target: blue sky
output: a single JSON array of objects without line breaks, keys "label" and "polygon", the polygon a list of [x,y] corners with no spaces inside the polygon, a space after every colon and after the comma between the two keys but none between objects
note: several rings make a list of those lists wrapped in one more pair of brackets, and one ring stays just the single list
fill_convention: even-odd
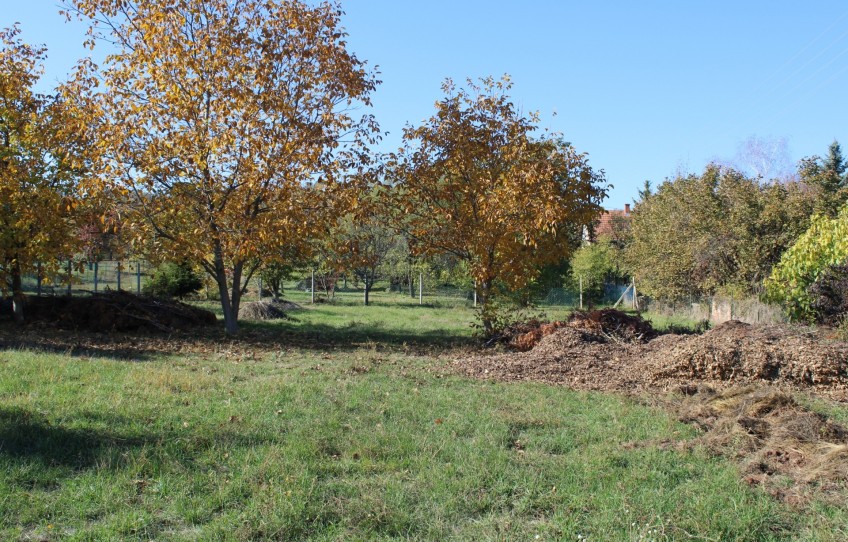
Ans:
[{"label": "blue sky", "polygon": [[[732,160],[740,144],[749,137],[786,138],[791,160],[825,152],[833,138],[848,146],[848,1],[691,0],[634,2],[549,0],[502,1],[462,0],[344,0],[349,47],[360,57],[379,67],[383,83],[374,96],[374,112],[387,135],[382,150],[396,149],[405,122],[417,123],[432,114],[442,79],[510,75],[514,83],[512,96],[524,111],[540,111],[543,126],[560,132],[580,150],[589,153],[592,166],[604,169],[614,187],[605,206],[619,208],[632,199],[646,178],[656,183],[681,171],[698,172],[712,159]],[[77,58],[88,53],[81,48],[84,26],[65,23],[54,0],[0,0],[0,27],[19,21],[26,41],[48,45],[47,81],[60,80]]]}]

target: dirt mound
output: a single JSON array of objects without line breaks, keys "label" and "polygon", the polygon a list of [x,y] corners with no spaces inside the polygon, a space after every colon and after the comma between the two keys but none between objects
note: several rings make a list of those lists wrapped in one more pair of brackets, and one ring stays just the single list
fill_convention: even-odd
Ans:
[{"label": "dirt mound", "polygon": [[248,303],[244,304],[239,311],[239,318],[247,320],[265,320],[284,319],[288,318],[287,313],[291,311],[301,309],[301,307],[295,303],[281,300],[267,300]]},{"label": "dirt mound", "polygon": [[469,376],[507,380],[530,380],[567,385],[582,389],[631,392],[676,389],[704,382],[723,387],[745,383],[768,381],[799,388],[825,390],[845,395],[848,390],[848,343],[823,340],[803,329],[786,326],[772,327],[757,327],[737,322],[726,323],[700,336],[663,335],[641,344],[651,330],[616,321],[609,328],[596,323],[599,319],[575,319],[576,325],[566,324],[541,337],[532,349],[524,352],[477,356],[456,360],[453,366],[460,372]]},{"label": "dirt mound", "polygon": [[550,335],[558,329],[564,326],[565,322],[560,322],[544,323],[536,321],[532,321],[521,325],[512,327],[505,332],[505,336],[510,338],[506,342],[510,349],[522,352],[528,351],[534,348],[539,341],[544,337]]},{"label": "dirt mound", "polygon": [[646,321],[637,315],[631,315],[615,309],[609,308],[588,312],[574,312],[566,325],[587,333],[598,335],[606,339],[616,342],[643,343],[657,336],[657,332],[653,328],[650,322]]},{"label": "dirt mound", "polygon": [[168,332],[200,326],[215,324],[217,320],[212,312],[175,301],[135,295],[124,291],[112,291],[77,297],[38,297],[28,299],[25,309],[26,321],[45,323],[63,329],[101,332],[120,331],[151,331]]},{"label": "dirt mound", "polygon": [[586,340],[593,342],[644,343],[658,335],[649,322],[636,315],[632,315],[610,308],[588,312],[574,312],[567,322],[558,321],[547,323],[536,320],[518,323],[507,328],[495,341],[505,343],[510,349],[522,352],[530,351],[544,338],[565,327],[569,327],[580,331]]},{"label": "dirt mound", "polygon": [[774,496],[793,504],[800,504],[806,501],[808,490],[815,486],[821,490],[838,489],[839,484],[848,481],[848,429],[801,405],[790,394],[771,388],[750,386],[717,393],[706,387],[676,407],[681,421],[697,425],[704,432],[698,439],[686,443],[687,447],[703,446],[714,453],[739,458],[745,481],[752,485],[761,485]]},{"label": "dirt mound", "polygon": [[657,379],[681,377],[701,380],[743,382],[750,382],[759,380],[778,381],[803,386],[846,386],[848,382],[848,345],[842,342],[824,341],[813,334],[801,329],[784,326],[758,327],[732,321],[721,325],[704,334],[673,342],[663,348],[654,348],[649,363],[653,366],[652,375]]}]

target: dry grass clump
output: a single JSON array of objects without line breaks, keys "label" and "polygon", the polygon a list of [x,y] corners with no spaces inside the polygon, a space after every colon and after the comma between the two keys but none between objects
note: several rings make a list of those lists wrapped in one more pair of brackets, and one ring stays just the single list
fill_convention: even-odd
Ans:
[{"label": "dry grass clump", "polygon": [[288,312],[302,308],[297,304],[292,302],[279,300],[265,300],[261,301],[247,303],[241,306],[239,310],[239,319],[261,321],[267,320],[284,319],[288,319]]},{"label": "dry grass clump", "polygon": [[740,463],[746,482],[752,485],[761,485],[774,496],[794,504],[800,504],[806,500],[811,490],[828,491],[844,488],[844,484],[848,479],[848,429],[801,405],[788,392],[766,387],[747,386],[719,392],[705,390],[690,397],[679,406],[680,420],[697,425],[705,433],[691,444],[704,447],[713,453],[735,457]]}]

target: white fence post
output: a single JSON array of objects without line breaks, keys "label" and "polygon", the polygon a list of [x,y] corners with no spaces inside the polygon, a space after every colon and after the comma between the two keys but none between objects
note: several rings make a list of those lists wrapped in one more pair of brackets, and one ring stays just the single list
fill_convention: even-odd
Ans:
[{"label": "white fence post", "polygon": [[583,279],[581,274],[579,277],[579,309],[583,311]]}]

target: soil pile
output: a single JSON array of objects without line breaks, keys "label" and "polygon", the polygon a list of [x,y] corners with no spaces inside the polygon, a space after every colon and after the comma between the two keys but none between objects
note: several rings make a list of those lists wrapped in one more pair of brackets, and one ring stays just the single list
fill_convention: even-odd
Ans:
[{"label": "soil pile", "polygon": [[566,323],[558,321],[550,323],[544,323],[536,321],[514,325],[507,329],[504,334],[506,344],[513,350],[521,352],[525,352],[533,349],[542,338],[552,334],[558,329],[564,326]]},{"label": "soil pile", "polygon": [[38,297],[28,299],[25,309],[25,317],[27,321],[45,323],[63,329],[102,332],[119,331],[123,332],[136,331],[171,332],[184,329],[215,324],[217,320],[213,312],[175,301],[136,295],[123,291],[112,291],[77,297]]},{"label": "soil pile", "polygon": [[845,342],[827,341],[802,329],[788,326],[758,327],[731,321],[699,336],[663,335],[642,344],[653,330],[633,323],[616,321],[605,326],[596,319],[575,320],[542,336],[530,351],[478,356],[456,360],[453,365],[459,372],[471,376],[504,380],[530,380],[567,385],[580,389],[633,392],[692,387],[704,382],[723,387],[735,384],[768,381],[800,388],[812,388],[845,394],[848,389],[848,346]]},{"label": "soil pile", "polygon": [[643,343],[655,338],[658,334],[653,328],[650,322],[646,321],[637,315],[631,315],[615,309],[609,308],[588,312],[575,312],[568,321],[568,326],[590,334],[597,335],[613,342]]},{"label": "soil pile", "polygon": [[567,322],[557,321],[549,323],[544,323],[534,320],[513,325],[506,329],[499,341],[508,345],[511,349],[521,352],[530,351],[544,338],[552,334],[559,329],[567,327],[580,331],[585,338],[592,342],[643,343],[658,335],[649,322],[636,315],[631,315],[615,309],[608,308],[601,310],[573,313]]},{"label": "soil pile", "polygon": [[803,504],[813,488],[826,492],[839,489],[848,479],[848,429],[801,405],[788,393],[770,388],[749,386],[729,389],[719,394],[706,386],[676,407],[681,421],[694,424],[704,431],[700,437],[685,444],[686,448],[704,446],[713,453],[733,457],[739,460],[745,481],[752,485],[761,485],[774,496],[791,504]]},{"label": "soil pile", "polygon": [[287,319],[288,317],[287,313],[301,308],[298,304],[291,302],[280,300],[267,300],[247,303],[242,306],[239,311],[239,319],[260,321],[264,320]]},{"label": "soil pile", "polygon": [[683,377],[701,380],[743,382],[748,382],[760,380],[785,382],[803,386],[845,386],[848,382],[848,346],[844,342],[824,341],[812,333],[785,326],[758,327],[731,320],[702,335],[671,342],[666,347],[654,350],[653,376],[658,379]]}]

